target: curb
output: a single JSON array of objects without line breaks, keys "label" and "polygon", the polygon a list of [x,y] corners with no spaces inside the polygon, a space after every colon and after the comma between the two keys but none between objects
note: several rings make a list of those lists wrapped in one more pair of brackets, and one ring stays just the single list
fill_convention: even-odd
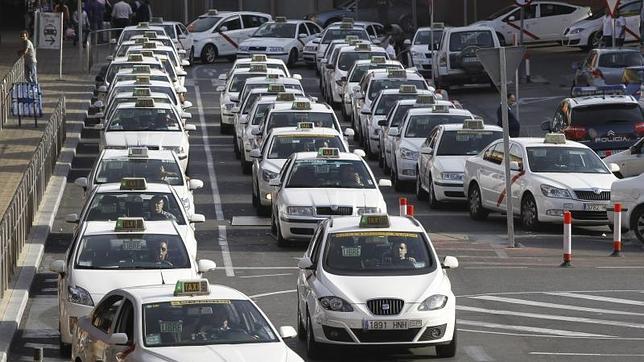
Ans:
[{"label": "curb", "polygon": [[12,284],[7,290],[4,298],[0,302],[0,362],[7,362],[13,338],[18,329],[30,295],[30,287],[40,265],[44,254],[45,243],[51,229],[67,183],[67,176],[71,167],[71,163],[75,155],[76,146],[80,139],[80,134],[82,127],[82,121],[67,122],[67,137],[45,192],[45,196],[41,203],[27,240],[18,262],[16,275],[12,279]]}]

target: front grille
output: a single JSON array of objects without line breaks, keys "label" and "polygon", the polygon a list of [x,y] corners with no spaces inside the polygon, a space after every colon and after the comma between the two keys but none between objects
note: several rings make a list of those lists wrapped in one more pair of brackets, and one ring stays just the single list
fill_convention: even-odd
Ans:
[{"label": "front grille", "polygon": [[250,46],[249,49],[249,51],[265,51],[266,49],[266,47],[258,47]]},{"label": "front grille", "polygon": [[419,332],[420,328],[413,328],[406,330],[374,330],[352,329],[352,331],[360,341],[365,343],[386,342],[412,342],[415,337]]},{"label": "front grille", "polygon": [[339,207],[338,206],[336,210],[334,210],[330,207],[317,207],[316,210],[317,215],[352,215],[353,210],[352,207],[348,207],[346,206],[344,207]]},{"label": "front grille", "polygon": [[400,313],[404,305],[404,301],[400,299],[388,298],[382,298],[378,299],[372,299],[367,301],[367,305],[372,314],[377,315],[396,315]]},{"label": "front grille", "polygon": [[610,191],[602,191],[598,194],[593,191],[576,190],[574,191],[578,199],[583,200],[602,201],[606,201],[610,200]]},{"label": "front grille", "polygon": [[607,212],[605,211],[592,211],[576,210],[572,210],[571,215],[573,219],[582,220],[607,220]]},{"label": "front grille", "polygon": [[450,197],[458,197],[463,198],[465,197],[464,192],[458,191],[446,191],[444,192],[445,196]]},{"label": "front grille", "polygon": [[443,324],[443,325],[428,327],[426,329],[423,333],[419,339],[419,341],[423,341],[434,340],[442,338],[444,336],[446,329],[447,324]]},{"label": "front grille", "polygon": [[290,228],[290,232],[293,234],[298,235],[313,235],[314,231],[314,229],[310,228]]},{"label": "front grille", "polygon": [[348,342],[353,342],[353,340],[346,330],[343,328],[334,327],[322,325],[323,331],[327,339],[335,341]]}]

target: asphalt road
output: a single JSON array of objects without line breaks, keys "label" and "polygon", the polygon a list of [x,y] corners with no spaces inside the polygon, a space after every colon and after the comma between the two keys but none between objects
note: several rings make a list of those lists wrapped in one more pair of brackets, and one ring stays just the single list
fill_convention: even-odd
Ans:
[{"label": "asphalt road", "polygon": [[[517,228],[517,238],[522,248],[507,248],[505,216],[492,216],[485,222],[472,222],[462,205],[451,205],[438,211],[432,210],[424,203],[417,203],[412,193],[403,193],[416,204],[416,216],[429,232],[440,256],[453,255],[460,259],[461,267],[449,272],[457,301],[458,352],[455,361],[568,361],[635,361],[644,359],[644,251],[631,235],[625,235],[625,258],[609,258],[613,238],[607,228],[573,228],[573,268],[561,268],[561,226],[547,226],[539,233],[526,233]],[[219,268],[208,274],[209,281],[233,286],[253,297],[275,325],[295,325],[296,309],[295,283],[297,275],[296,260],[305,250],[306,244],[280,249],[271,235],[266,219],[257,219],[251,203],[251,179],[242,173],[239,161],[234,158],[231,136],[219,133],[218,84],[217,75],[227,70],[230,64],[223,62],[212,65],[196,65],[189,69],[188,87],[194,107],[191,111],[198,131],[191,134],[191,177],[204,180],[206,186],[195,194],[197,212],[205,214],[207,221],[197,227],[199,257],[215,260]],[[51,261],[62,258],[71,238],[71,226],[64,224],[64,214],[80,210],[79,189],[72,183],[74,178],[87,174],[97,152],[95,134],[85,130],[73,167],[40,270],[32,287],[32,295],[13,346],[9,361],[31,360],[31,348],[43,346],[47,360],[62,360],[58,354],[56,275],[46,270]],[[556,104],[569,92],[570,64],[583,58],[583,53],[560,48],[540,48],[531,50],[533,72],[549,83],[522,84],[519,92],[522,132],[526,135],[540,135],[539,124],[553,114]],[[412,349],[352,348],[330,350],[329,360],[399,361],[435,359],[434,348]],[[484,117],[487,123],[496,123],[495,112],[500,99],[494,90],[487,87],[452,90],[450,96],[458,99],[471,111]],[[305,91],[312,95],[320,95],[314,71],[299,65],[293,72],[303,74]],[[398,193],[385,189],[385,197],[391,213],[397,213]],[[305,358],[304,344],[295,338],[287,343]],[[374,161],[371,167],[379,177],[385,177]]]}]

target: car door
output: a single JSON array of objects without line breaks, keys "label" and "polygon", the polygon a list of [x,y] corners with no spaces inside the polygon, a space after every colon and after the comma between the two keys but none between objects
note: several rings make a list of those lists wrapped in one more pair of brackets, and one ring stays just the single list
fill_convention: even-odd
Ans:
[{"label": "car door", "polygon": [[543,41],[558,41],[562,39],[564,31],[573,23],[574,14],[577,8],[572,6],[558,3],[539,3],[539,17],[534,29],[540,33]]},{"label": "car door", "polygon": [[[499,28],[501,33],[504,37],[505,42],[508,44],[513,44],[515,39],[518,41],[520,36],[521,29],[520,12],[521,12],[520,8],[517,8],[502,19],[501,25]],[[539,28],[537,13],[537,5],[532,5],[524,8],[524,24],[523,39],[525,43],[540,41]]]},{"label": "car door", "polygon": [[586,58],[583,63],[580,67],[576,72],[575,81],[575,86],[586,86],[592,83],[592,76],[594,69],[596,61],[598,57],[597,51],[593,50],[589,54]]},{"label": "car door", "polygon": [[113,332],[115,318],[123,300],[122,295],[112,295],[99,304],[94,310],[92,314],[91,323],[87,339],[89,353],[91,353],[91,357],[90,361],[113,361],[114,359],[107,358],[107,350],[109,346],[107,342],[110,334]]},{"label": "car door", "polygon": [[268,17],[257,14],[244,14],[241,16],[243,23],[243,29],[238,34],[238,44],[245,40],[251,37],[251,36],[257,29],[261,25],[270,20]]},{"label": "car door", "polygon": [[483,206],[489,208],[498,209],[497,202],[501,191],[504,186],[502,165],[504,153],[502,141],[489,146],[483,155],[483,159],[479,166],[478,175],[479,185],[481,190],[482,202]]},{"label": "car door", "polygon": [[189,52],[193,45],[193,41],[192,37],[190,37],[187,29],[183,24],[179,23],[178,23],[176,24],[175,25],[175,30],[177,34],[180,45],[181,44],[182,48]]},{"label": "car door", "polygon": [[135,313],[134,306],[131,300],[127,298],[124,298],[120,308],[116,316],[112,333],[125,333],[128,337],[128,342],[124,345],[106,345],[106,361],[120,361],[126,358],[128,354],[133,351],[135,336],[134,330],[135,320]]},{"label": "car door", "polygon": [[[317,270],[308,270],[300,269],[297,285],[298,299],[298,307],[302,318],[306,318],[307,304],[311,303],[319,297],[316,293],[314,285],[318,282]],[[328,220],[320,223],[313,236],[305,254],[312,262],[315,267],[318,263],[326,227]],[[306,320],[301,320],[304,325]]]},{"label": "car door", "polygon": [[[419,155],[419,171],[420,179],[423,185],[429,187],[430,178],[431,174],[431,169],[434,156],[435,152],[435,148],[438,142],[440,135],[438,129],[434,129],[430,134],[422,145],[421,144],[421,151]],[[428,154],[423,154],[422,149],[425,147],[431,148],[431,152]]]},{"label": "car door", "polygon": [[234,15],[227,18],[216,27],[214,31],[219,34],[220,41],[217,42],[217,49],[220,55],[228,55],[236,53],[242,32],[243,32],[242,24],[239,15]]},{"label": "car door", "polygon": [[[510,148],[510,161],[518,164],[520,170],[511,170],[511,179],[512,183],[511,190],[513,209],[514,213],[520,212],[520,206],[521,196],[528,186],[527,180],[523,175],[525,174],[524,165],[524,154],[521,147],[516,144],[512,144]],[[502,200],[502,208],[505,209],[505,200]]]},{"label": "car door", "polygon": [[303,49],[306,43],[311,39],[311,35],[309,31],[304,23],[300,23],[298,26],[298,29],[296,37],[297,44],[298,50],[298,54],[301,55],[303,51]]}]

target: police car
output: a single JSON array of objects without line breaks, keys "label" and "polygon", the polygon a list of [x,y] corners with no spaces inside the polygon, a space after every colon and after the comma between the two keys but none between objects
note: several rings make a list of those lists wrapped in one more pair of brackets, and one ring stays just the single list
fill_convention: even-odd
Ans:
[{"label": "police car", "polygon": [[100,136],[100,148],[126,148],[130,146],[145,146],[150,149],[158,149],[171,150],[177,153],[183,171],[187,169],[189,158],[189,148],[188,131],[196,131],[196,126],[188,123],[184,126],[174,106],[166,104],[158,104],[148,98],[142,98],[133,103],[121,103],[110,118],[106,121]]},{"label": "police car", "polygon": [[542,129],[553,132],[563,132],[568,140],[577,141],[596,151],[602,158],[627,149],[635,143],[644,133],[644,116],[637,100],[631,96],[624,95],[624,85],[595,87],[576,87],[572,89],[572,98],[566,98],[560,102],[551,121],[542,122]]},{"label": "police car", "polygon": [[468,119],[473,119],[473,115],[469,111],[460,109],[456,109],[443,105],[435,105],[430,109],[422,108],[409,109],[399,128],[390,128],[388,132],[389,136],[394,137],[392,142],[391,157],[392,162],[391,169],[391,179],[396,189],[398,190],[402,189],[403,183],[415,183],[417,175],[417,161],[420,151],[420,147],[431,132],[437,125],[449,123],[462,123]]},{"label": "police car", "polygon": [[163,36],[168,36],[163,27],[155,25],[152,25],[148,22],[141,22],[135,25],[127,26],[122,30],[118,40],[114,41],[113,39],[112,43],[121,44],[126,41],[130,40],[133,36],[142,35],[153,32],[158,35]]},{"label": "police car", "polygon": [[[147,361],[221,360],[299,362],[303,360],[284,343],[284,339],[293,338],[297,333],[293,327],[285,326],[276,329],[267,317],[251,299],[239,291],[222,285],[209,285],[208,279],[182,279],[173,284],[140,286],[116,289],[106,294],[89,315],[80,319],[74,337],[72,361],[91,361],[95,359],[106,361]],[[106,321],[98,325],[93,321]]]},{"label": "police car", "polygon": [[[617,179],[611,172],[619,171],[617,165],[612,165],[609,169],[591,149],[580,143],[567,140],[564,135],[551,133],[542,138],[511,138],[510,143],[510,156],[512,183],[511,199],[515,216],[519,217],[523,227],[528,230],[537,230],[542,222],[562,223],[563,212],[567,210],[571,212],[574,225],[604,225],[608,223],[606,209],[609,205],[611,184]],[[484,220],[491,211],[503,212],[505,208],[505,197],[508,197],[504,180],[504,149],[502,139],[489,144],[479,155],[466,159],[464,177],[464,191],[467,198],[470,215],[475,220]]]},{"label": "police car", "polygon": [[284,165],[280,176],[269,181],[269,185],[276,188],[272,195],[272,207],[271,224],[272,231],[277,237],[278,245],[285,246],[288,240],[299,239],[310,240],[317,223],[331,216],[382,213],[388,209],[378,186],[391,186],[390,180],[381,180],[377,183],[373,174],[361,156],[351,153],[340,152],[339,148],[322,148],[315,152],[304,152],[291,155]]},{"label": "police car", "polygon": [[74,182],[86,190],[91,190],[98,185],[121,182],[122,177],[140,177],[145,179],[147,183],[158,183],[170,185],[180,197],[181,203],[189,215],[195,214],[195,207],[192,192],[203,187],[203,181],[187,177],[181,169],[179,157],[174,152],[167,150],[149,150],[145,147],[130,147],[126,150],[122,149],[104,149],[99,155],[88,177],[77,178]]},{"label": "police car", "polygon": [[[644,243],[644,173],[638,176],[632,177],[613,182],[611,186],[610,197],[610,204],[613,205],[620,203],[622,207],[621,224],[623,230],[632,230],[640,242]],[[610,223],[609,225],[614,225],[614,212],[608,212],[608,216]]]},{"label": "police car", "polygon": [[[410,49],[412,64],[424,77],[430,77],[432,68],[432,57],[435,52],[433,49],[439,45],[443,34],[443,27],[437,26],[438,24],[434,23],[434,28],[426,27],[419,27],[410,43]],[[430,43],[433,39],[433,45],[430,50]]]},{"label": "police car", "polygon": [[275,128],[271,130],[265,142],[258,148],[253,149],[249,154],[254,160],[252,165],[253,195],[253,204],[257,209],[257,213],[262,216],[269,215],[272,195],[274,188],[269,185],[270,180],[278,176],[287,159],[294,153],[301,152],[315,152],[321,148],[337,148],[342,152],[348,152],[349,148],[344,138],[337,130],[330,128],[316,127],[311,123],[300,123],[295,127]]},{"label": "police car", "polygon": [[437,208],[441,202],[450,201],[465,201],[465,196],[463,192],[463,177],[466,159],[478,154],[481,150],[492,142],[503,137],[503,129],[493,125],[485,125],[481,119],[466,120],[461,124],[445,124],[435,127],[421,146],[417,164],[416,195],[419,200],[429,200],[430,208]]},{"label": "police car", "polygon": [[195,260],[187,250],[185,242],[175,223],[170,221],[145,222],[142,218],[119,218],[114,221],[104,222],[85,222],[75,235],[67,252],[65,259],[52,262],[49,267],[51,271],[59,274],[58,285],[59,330],[61,343],[64,348],[69,348],[78,319],[91,313],[95,304],[113,289],[139,285],[174,283],[180,279],[198,278],[204,273],[214,268],[215,264],[209,260]]},{"label": "police car", "polygon": [[218,57],[225,56],[235,56],[239,43],[247,39],[258,27],[272,19],[270,14],[258,12],[240,11],[236,12],[222,11],[212,9],[200,16],[189,24],[187,28],[193,41],[193,54],[200,57],[203,63],[213,63]]},{"label": "police car", "polygon": [[323,30],[318,25],[313,22],[305,20],[288,20],[283,17],[276,17],[275,21],[265,23],[257,29],[250,38],[240,43],[237,53],[237,57],[247,57],[255,53],[262,53],[273,58],[280,59],[290,66],[294,65],[301,57],[304,45],[313,36]]},{"label": "police car", "polygon": [[383,214],[366,214],[361,216],[336,217],[323,221],[316,230],[308,249],[298,263],[299,273],[297,284],[298,304],[298,334],[306,337],[307,354],[313,359],[329,345],[375,346],[392,345],[417,346],[435,346],[438,357],[454,357],[456,349],[455,306],[456,302],[446,270],[458,267],[458,260],[450,255],[440,260],[426,232],[420,223],[412,217],[400,217]]}]

